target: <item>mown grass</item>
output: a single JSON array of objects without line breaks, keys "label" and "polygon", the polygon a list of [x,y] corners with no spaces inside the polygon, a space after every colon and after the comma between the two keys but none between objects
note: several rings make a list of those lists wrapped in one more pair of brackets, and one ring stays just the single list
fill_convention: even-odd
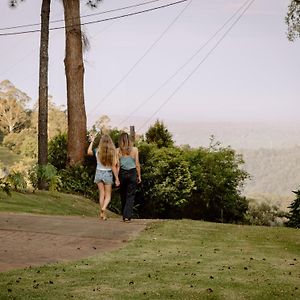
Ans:
[{"label": "mown grass", "polygon": [[132,241],[125,247],[119,250],[71,263],[58,264],[12,271],[0,274],[0,299],[137,299],[255,299],[259,300],[270,299],[300,299],[300,231],[295,229],[218,224],[199,221],[183,220],[179,221],[165,221],[154,224],[147,228],[136,240]]},{"label": "mown grass", "polygon": [[11,166],[16,162],[20,161],[22,157],[12,152],[7,148],[2,146],[0,146],[0,163],[1,161],[3,165],[7,167]]},{"label": "mown grass", "polygon": [[97,216],[99,213],[99,205],[91,200],[85,198],[77,195],[66,194],[55,192],[41,191],[21,193],[11,191],[13,195],[9,196],[5,193],[0,191],[0,211],[11,212],[34,213],[38,214],[57,215],[74,215]]}]

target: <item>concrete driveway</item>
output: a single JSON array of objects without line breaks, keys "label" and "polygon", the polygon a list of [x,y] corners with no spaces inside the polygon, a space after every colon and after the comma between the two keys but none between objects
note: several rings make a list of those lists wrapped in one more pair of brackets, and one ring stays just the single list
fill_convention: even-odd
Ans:
[{"label": "concrete driveway", "polygon": [[48,216],[28,214],[5,213],[1,212],[0,215],[0,273],[8,270],[64,261],[76,260],[122,247],[127,241],[135,238],[152,220],[146,220],[136,219],[129,223],[125,223],[120,219],[111,218],[106,221],[100,221],[98,218],[70,216]]}]

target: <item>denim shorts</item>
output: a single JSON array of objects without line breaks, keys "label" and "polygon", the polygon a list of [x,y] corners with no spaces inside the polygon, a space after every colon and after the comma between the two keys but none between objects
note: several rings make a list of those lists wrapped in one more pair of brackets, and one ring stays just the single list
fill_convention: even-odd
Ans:
[{"label": "denim shorts", "polygon": [[104,184],[111,185],[113,184],[113,178],[112,171],[110,170],[102,170],[96,169],[95,177],[94,182],[98,184],[98,183],[102,181]]}]

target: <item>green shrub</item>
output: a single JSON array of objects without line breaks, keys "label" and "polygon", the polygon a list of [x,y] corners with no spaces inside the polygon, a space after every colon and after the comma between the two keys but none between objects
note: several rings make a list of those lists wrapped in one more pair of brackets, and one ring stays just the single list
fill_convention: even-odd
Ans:
[{"label": "green shrub", "polygon": [[17,191],[23,191],[27,188],[27,184],[25,178],[24,180],[24,175],[20,172],[12,171],[6,178],[6,180],[13,189]]},{"label": "green shrub", "polygon": [[233,222],[241,222],[245,213],[248,208],[248,203],[245,197],[241,197],[241,192],[245,179],[249,177],[246,172],[240,169],[240,165],[244,163],[241,156],[236,154],[234,150],[229,147],[221,147],[219,143],[211,143],[210,148],[186,149],[184,152],[184,158],[188,161],[192,179],[194,180],[195,186],[192,197],[185,207],[185,216],[195,219],[202,219],[210,221]]},{"label": "green shrub", "polygon": [[163,148],[159,149],[152,145],[144,144],[140,144],[140,158],[142,166],[142,184],[140,188],[142,189],[144,198],[143,205],[141,205],[140,212],[145,217],[180,217],[180,209],[188,200],[191,195],[194,185],[189,169],[188,163],[182,159],[182,151],[177,148]]},{"label": "green shrub", "polygon": [[35,130],[28,128],[30,129],[25,129],[18,133],[14,132],[12,132],[5,136],[3,141],[3,145],[11,150],[15,153],[23,155],[27,157],[36,158],[37,156],[37,135]]},{"label": "green shrub", "polygon": [[7,182],[6,178],[0,178],[0,191],[2,191],[6,193],[6,194],[10,196],[11,194],[11,184],[10,186],[9,182]]},{"label": "green shrub", "polygon": [[98,194],[97,187],[93,181],[94,179],[94,174],[95,170],[87,166],[76,165],[78,166],[74,166],[58,171],[61,178],[62,184],[61,190],[67,193],[77,193],[85,196],[95,200],[98,198]]},{"label": "green shrub", "polygon": [[38,187],[39,181],[42,181],[46,183],[51,191],[55,191],[60,190],[61,186],[62,186],[62,182],[61,178],[56,169],[53,165],[49,164],[48,164],[44,166],[34,165],[32,168],[29,172],[29,178],[32,185],[36,190]]},{"label": "green shrub", "polygon": [[285,213],[279,210],[279,209],[276,205],[272,205],[266,202],[258,203],[254,200],[251,200],[249,206],[249,207],[245,215],[245,223],[251,225],[275,226],[278,226],[283,224],[283,217],[285,217]]},{"label": "green shrub", "polygon": [[63,133],[56,136],[52,139],[50,141],[48,147],[48,162],[54,166],[57,170],[65,169],[66,168],[67,158],[67,133]]}]

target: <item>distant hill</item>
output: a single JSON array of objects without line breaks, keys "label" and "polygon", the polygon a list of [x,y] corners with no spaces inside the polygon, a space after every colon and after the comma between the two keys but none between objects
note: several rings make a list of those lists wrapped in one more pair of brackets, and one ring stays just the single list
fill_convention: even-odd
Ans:
[{"label": "distant hill", "polygon": [[[291,191],[300,188],[300,122],[296,123],[286,123],[282,124],[278,123],[248,122],[176,122],[163,120],[168,129],[172,134],[177,145],[187,144],[193,147],[208,146],[210,141],[210,136],[214,135],[216,140],[221,142],[222,146],[230,146],[243,155],[245,162],[244,168],[250,173],[251,179],[246,184],[244,193],[248,196],[265,201],[269,200],[273,203],[285,208],[295,196]],[[142,118],[136,118],[128,125],[133,125],[138,129],[146,120]],[[119,121],[125,118],[117,117],[111,117],[112,125],[117,126]],[[146,131],[147,127],[142,129]]]},{"label": "distant hill", "polygon": [[[292,147],[296,145],[300,145],[300,122],[288,122],[284,123],[268,122],[188,122],[170,121],[161,119],[172,134],[177,145],[188,144],[193,147],[205,146],[209,145],[210,136],[212,135],[225,146],[229,145],[235,149],[284,148]],[[149,126],[155,122],[155,119],[149,124],[140,129],[146,120],[146,118],[138,117],[133,117],[124,123],[121,122],[126,118],[123,116],[108,116],[111,120],[111,125],[120,128],[120,124],[129,128],[130,125],[134,125],[138,133],[143,133],[148,130]]]},{"label": "distant hill", "polygon": [[300,188],[300,146],[295,146],[290,148],[274,149],[250,149],[239,150],[238,152],[242,154],[245,161],[244,169],[252,176],[251,180],[248,180],[245,189],[245,194],[254,198],[269,200],[281,207],[286,207],[294,197],[292,191]]},{"label": "distant hill", "polygon": [[168,128],[173,134],[173,136],[177,144],[188,144],[193,147],[204,146],[208,146],[210,136],[212,135],[225,146],[229,145],[235,149],[282,148],[291,147],[296,145],[300,145],[300,123],[288,123],[282,124],[272,123],[228,122],[208,122],[180,123],[170,122],[166,124]]},{"label": "distant hill", "polygon": [[285,209],[294,197],[292,190],[300,189],[300,123],[287,123],[283,124],[263,123],[202,123],[185,123],[179,124],[173,123],[167,124],[168,128],[172,132],[177,144],[188,144],[194,147],[209,145],[209,137],[212,135],[225,146],[229,145],[239,153],[242,154],[245,162],[244,168],[251,176],[251,180],[248,180],[245,187],[244,194],[250,197],[264,201],[269,201]]}]

